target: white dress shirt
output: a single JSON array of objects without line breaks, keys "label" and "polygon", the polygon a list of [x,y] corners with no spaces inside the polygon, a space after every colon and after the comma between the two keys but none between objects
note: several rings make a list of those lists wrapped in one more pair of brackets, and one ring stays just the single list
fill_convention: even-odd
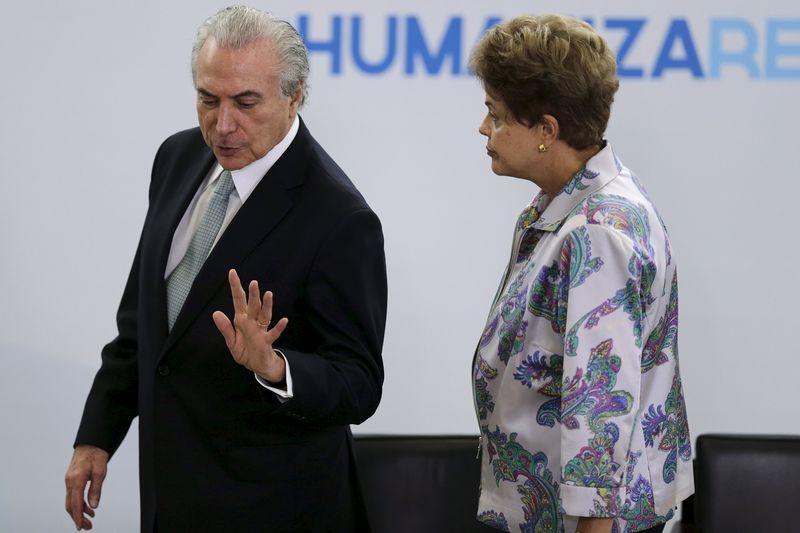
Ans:
[{"label": "white dress shirt", "polygon": [[[294,139],[299,129],[299,118],[296,116],[286,136],[271,150],[261,158],[240,169],[231,171],[234,188],[230,195],[225,217],[215,240],[215,245],[233,218],[258,184],[275,163],[283,154]],[[203,215],[211,199],[216,182],[223,170],[218,162],[212,168],[193,198],[177,227],[173,237],[164,276],[166,280],[186,253]],[[271,386],[256,374],[256,379],[259,384],[276,393],[280,398],[287,399],[293,397],[293,390],[290,369],[285,357],[280,351],[276,350],[286,361],[286,390],[277,389]]]}]

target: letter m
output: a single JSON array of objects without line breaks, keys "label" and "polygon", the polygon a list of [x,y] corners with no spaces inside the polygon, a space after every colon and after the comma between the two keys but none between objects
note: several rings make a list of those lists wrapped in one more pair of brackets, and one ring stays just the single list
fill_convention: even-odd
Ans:
[{"label": "letter m", "polygon": [[427,46],[420,23],[417,17],[411,16],[406,18],[406,43],[405,74],[415,74],[415,57],[421,57],[426,73],[435,75],[440,72],[447,56],[452,57],[451,66],[451,73],[455,75],[460,74],[461,62],[461,50],[462,20],[460,16],[451,18],[439,48],[434,54]]}]

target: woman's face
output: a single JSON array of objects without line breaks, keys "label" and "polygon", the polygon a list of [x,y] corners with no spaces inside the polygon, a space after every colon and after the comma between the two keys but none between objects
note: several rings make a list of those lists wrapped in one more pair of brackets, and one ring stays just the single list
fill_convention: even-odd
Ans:
[{"label": "woman's face", "polygon": [[515,120],[502,100],[494,98],[487,92],[485,102],[487,109],[487,114],[479,126],[479,132],[487,138],[487,152],[492,160],[492,169],[495,174],[510,176],[533,180],[541,161],[541,155],[537,150],[542,138],[541,129],[538,125],[527,126]]}]

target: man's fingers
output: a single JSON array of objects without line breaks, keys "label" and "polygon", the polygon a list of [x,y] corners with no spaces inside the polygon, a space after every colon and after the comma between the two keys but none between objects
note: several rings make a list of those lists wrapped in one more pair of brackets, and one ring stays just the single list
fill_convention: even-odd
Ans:
[{"label": "man's fingers", "polygon": [[[66,493],[65,504],[66,510],[78,530],[92,528],[92,522],[88,519],[95,516],[95,509],[99,504],[103,481],[107,472],[108,453],[98,447],[87,445],[78,445],[75,449],[65,477]],[[89,503],[85,501],[84,494],[87,488],[89,483],[88,497]]]},{"label": "man's fingers", "polygon": [[258,282],[253,280],[249,283],[248,290],[247,315],[251,318],[258,317],[261,306],[261,300]]},{"label": "man's fingers", "polygon": [[279,320],[273,328],[268,331],[268,342],[270,345],[275,343],[286,328],[288,324],[288,318],[283,317]]},{"label": "man's fingers", "polygon": [[271,321],[272,317],[272,313],[273,293],[270,291],[266,291],[263,296],[262,305],[258,317],[258,321],[262,324],[269,325]]},{"label": "man's fingers", "polygon": [[82,517],[81,529],[90,530],[92,529],[92,522],[85,516]]},{"label": "man's fingers", "polygon": [[83,511],[85,504],[83,497],[83,487],[86,485],[84,484],[79,487],[75,486],[71,487],[68,494],[68,510],[77,528],[81,528],[84,520]]},{"label": "man's fingers", "polygon": [[89,517],[94,518],[95,512],[88,504],[84,503],[84,507],[81,522],[81,529],[91,530],[93,525],[91,521],[86,515]]},{"label": "man's fingers", "polygon": [[102,479],[96,483],[93,479],[89,492],[90,501],[92,501],[92,491],[96,492],[94,503],[91,505],[84,500],[83,495],[83,488],[85,488],[85,481],[74,486],[67,492],[67,511],[70,515],[77,529],[92,530],[92,523],[85,515],[93,518],[96,514],[94,509],[99,503],[99,496]]},{"label": "man's fingers", "polygon": [[227,316],[222,311],[216,311],[212,314],[212,318],[216,326],[224,338],[227,346],[232,351],[235,345],[236,332],[233,325]]},{"label": "man's fingers", "polygon": [[90,508],[93,509],[97,508],[99,504],[102,490],[102,486],[106,473],[106,469],[95,468],[92,473],[88,494],[88,500]]},{"label": "man's fingers", "polygon": [[247,314],[247,299],[239,277],[235,269],[231,269],[228,276],[232,297],[235,314]]},{"label": "man's fingers", "polygon": [[89,478],[89,472],[84,463],[80,461],[76,461],[73,456],[73,461],[68,469],[65,479],[66,493],[65,507],[67,512],[70,516],[78,529],[82,526],[83,520],[83,511],[85,504],[83,496],[86,484]]}]

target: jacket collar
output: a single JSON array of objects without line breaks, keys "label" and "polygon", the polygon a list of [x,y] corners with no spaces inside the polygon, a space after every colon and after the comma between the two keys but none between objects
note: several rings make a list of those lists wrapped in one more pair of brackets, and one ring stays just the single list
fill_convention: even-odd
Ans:
[{"label": "jacket collar", "polygon": [[549,198],[542,190],[521,215],[518,224],[518,229],[524,229],[528,227],[543,231],[556,231],[561,225],[566,217],[584,200],[604,187],[619,175],[623,167],[608,142],[603,149],[587,161],[586,165],[577,172],[554,198],[548,202]]}]

